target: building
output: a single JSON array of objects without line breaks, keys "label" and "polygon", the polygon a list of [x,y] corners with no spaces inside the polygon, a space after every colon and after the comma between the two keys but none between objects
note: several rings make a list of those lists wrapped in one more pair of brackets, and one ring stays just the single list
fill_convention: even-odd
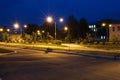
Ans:
[{"label": "building", "polygon": [[93,30],[94,36],[94,38],[97,40],[105,40],[106,38],[106,36],[102,34],[98,34],[100,30],[100,26],[99,28],[96,24],[90,24],[89,26],[89,30],[90,28],[92,32]]},{"label": "building", "polygon": [[120,41],[120,24],[111,24],[111,26],[109,28],[109,40],[117,39],[115,40]]}]

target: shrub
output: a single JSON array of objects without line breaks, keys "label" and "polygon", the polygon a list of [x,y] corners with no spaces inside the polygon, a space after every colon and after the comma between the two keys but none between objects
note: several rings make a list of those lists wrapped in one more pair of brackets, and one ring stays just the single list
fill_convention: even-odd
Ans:
[{"label": "shrub", "polygon": [[52,43],[53,44],[61,45],[62,43],[62,41],[60,40],[53,40]]}]

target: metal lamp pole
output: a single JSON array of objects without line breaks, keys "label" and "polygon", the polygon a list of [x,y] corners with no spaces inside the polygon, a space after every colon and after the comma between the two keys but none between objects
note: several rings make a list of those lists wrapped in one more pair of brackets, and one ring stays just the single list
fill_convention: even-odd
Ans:
[{"label": "metal lamp pole", "polygon": [[55,24],[55,41],[56,39],[56,34],[57,36],[56,29],[56,21]]}]

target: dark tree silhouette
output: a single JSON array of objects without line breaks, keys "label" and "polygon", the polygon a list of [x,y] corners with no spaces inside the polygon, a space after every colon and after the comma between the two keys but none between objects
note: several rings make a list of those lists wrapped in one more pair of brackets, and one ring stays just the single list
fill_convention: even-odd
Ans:
[{"label": "dark tree silhouette", "polygon": [[67,28],[68,26],[69,33],[72,37],[72,39],[77,39],[78,37],[78,33],[79,35],[78,30],[79,24],[75,17],[72,15],[73,16],[69,16],[67,23]]},{"label": "dark tree silhouette", "polygon": [[27,28],[24,29],[24,32],[28,34],[32,35],[33,32],[38,32],[36,31],[41,29],[40,28],[38,25],[34,24],[27,24]]},{"label": "dark tree silhouette", "polygon": [[86,20],[87,19],[82,18],[79,23],[79,27],[78,32],[79,30],[79,36],[82,38],[86,38],[87,34],[88,32],[89,34],[90,28],[89,30],[88,24]]},{"label": "dark tree silhouette", "polygon": [[[54,23],[50,23],[46,22],[42,25],[41,30],[44,30],[45,32],[46,33],[50,33],[48,34],[52,37],[55,37],[55,24]],[[58,33],[59,35],[59,31],[56,24],[56,31],[57,37],[56,35],[57,39],[59,37]]]}]

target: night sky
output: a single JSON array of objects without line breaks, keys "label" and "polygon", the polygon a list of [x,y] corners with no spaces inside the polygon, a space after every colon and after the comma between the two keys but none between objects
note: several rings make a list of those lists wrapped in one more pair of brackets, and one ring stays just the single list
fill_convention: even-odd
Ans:
[{"label": "night sky", "polygon": [[44,22],[47,15],[52,15],[56,21],[57,21],[59,17],[63,17],[65,20],[66,21],[69,15],[73,15],[79,20],[81,18],[86,18],[89,23],[92,22],[93,22],[106,18],[111,18],[120,20],[120,0],[0,0],[0,26],[7,25],[5,26],[10,26],[14,24],[12,23],[19,22],[21,24],[25,24],[29,23],[32,24],[34,23],[39,25],[43,23]]}]

